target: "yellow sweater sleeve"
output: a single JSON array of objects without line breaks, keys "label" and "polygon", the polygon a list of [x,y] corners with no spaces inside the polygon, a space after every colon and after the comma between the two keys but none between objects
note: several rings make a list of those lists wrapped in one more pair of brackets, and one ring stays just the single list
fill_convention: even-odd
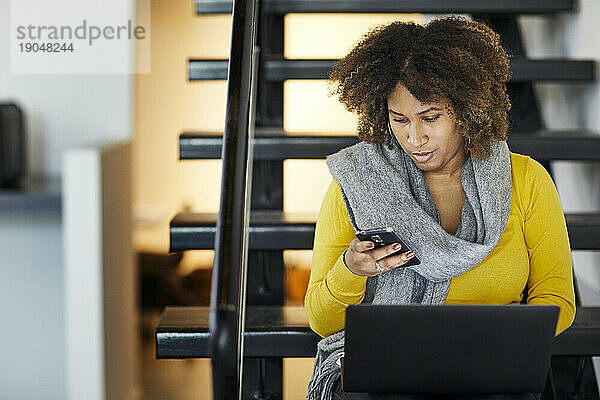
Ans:
[{"label": "yellow sweater sleeve", "polygon": [[527,197],[520,200],[525,205],[524,216],[524,236],[529,258],[528,299],[528,304],[542,304],[559,305],[560,311],[556,331],[556,336],[569,327],[573,322],[575,315],[575,301],[572,268],[571,250],[564,216],[557,191],[550,176],[544,168],[533,159],[528,159],[526,183],[530,186],[522,192]]},{"label": "yellow sweater sleeve", "polygon": [[346,212],[337,181],[333,180],[325,195],[316,224],[310,280],[305,298],[305,307],[310,327],[323,338],[343,329],[345,322],[345,309],[347,305],[360,303],[363,299],[366,286],[366,277],[356,275],[347,268],[343,259],[343,254],[350,243],[355,237],[353,228]]}]

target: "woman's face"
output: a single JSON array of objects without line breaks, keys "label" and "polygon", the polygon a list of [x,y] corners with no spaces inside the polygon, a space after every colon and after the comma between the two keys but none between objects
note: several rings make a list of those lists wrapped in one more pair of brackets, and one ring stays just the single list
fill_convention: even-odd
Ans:
[{"label": "woman's face", "polygon": [[415,163],[417,167],[426,173],[430,172],[451,173],[460,170],[466,159],[466,154],[464,150],[464,138],[460,135],[458,125],[448,114],[448,110],[445,104],[436,102],[424,104],[415,98],[404,86],[399,84],[388,98],[388,109],[390,125],[394,135],[404,150]]}]

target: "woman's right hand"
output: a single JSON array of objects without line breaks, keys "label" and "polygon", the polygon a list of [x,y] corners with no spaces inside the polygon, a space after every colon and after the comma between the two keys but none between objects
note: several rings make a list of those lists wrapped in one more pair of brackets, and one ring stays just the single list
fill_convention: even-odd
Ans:
[{"label": "woman's right hand", "polygon": [[[415,256],[413,252],[408,252],[391,255],[401,250],[402,246],[398,243],[392,244],[374,250],[374,244],[369,241],[361,241],[353,239],[344,255],[344,261],[346,265],[355,275],[364,276],[375,276],[403,265]],[[378,270],[377,265],[379,265],[382,270]]]}]

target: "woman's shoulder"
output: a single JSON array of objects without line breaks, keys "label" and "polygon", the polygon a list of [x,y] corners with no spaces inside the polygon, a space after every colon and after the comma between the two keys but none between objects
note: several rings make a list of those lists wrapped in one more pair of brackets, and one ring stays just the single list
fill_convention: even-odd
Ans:
[{"label": "woman's shoulder", "polygon": [[350,221],[338,182],[333,178],[324,197],[320,210],[317,224],[327,226],[340,237],[350,237],[350,241],[354,236],[354,229]]},{"label": "woman's shoulder", "polygon": [[551,178],[546,170],[540,163],[529,156],[521,154],[510,152],[511,163],[513,179],[518,180],[514,183],[529,184],[536,181],[541,178],[542,179]]},{"label": "woman's shoulder", "polygon": [[542,197],[550,191],[556,191],[554,183],[551,177],[545,168],[540,163],[529,156],[510,152],[511,162],[514,195],[516,195],[524,210],[528,209],[532,206],[532,202],[541,195]]}]

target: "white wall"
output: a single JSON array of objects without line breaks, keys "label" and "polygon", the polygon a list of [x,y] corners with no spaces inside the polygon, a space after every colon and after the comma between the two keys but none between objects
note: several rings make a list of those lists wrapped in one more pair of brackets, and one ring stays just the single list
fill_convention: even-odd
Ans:
[{"label": "white wall", "polygon": [[131,215],[131,149],[128,143],[73,148],[66,152],[64,159],[63,186],[64,253],[65,333],[65,371],[67,400],[87,399],[92,400],[136,400],[141,393],[138,374],[139,351],[136,301],[137,297],[136,271],[133,254],[131,229],[132,220]]},{"label": "white wall", "polygon": [[54,400],[64,400],[64,332],[62,264],[62,234],[60,226],[60,215],[53,213],[45,213],[36,215],[0,212],[0,253],[2,257],[0,263],[0,319],[2,326],[0,335],[0,399],[21,400],[37,399]]},{"label": "white wall", "polygon": [[[7,212],[0,214],[0,252],[2,259],[0,266],[0,319],[3,324],[0,333],[0,399],[22,400],[37,399],[65,399],[65,393],[64,286],[62,244],[62,224],[60,215],[34,215]],[[26,113],[28,168],[32,174],[58,177],[61,172],[61,155],[67,148],[93,141],[111,139],[117,140],[130,138],[132,134],[132,75],[22,75],[10,73],[9,37],[10,31],[10,0],[0,0],[0,102],[16,101]],[[120,5],[121,9],[114,11],[120,16],[129,15],[134,19],[134,0],[126,0]]]}]

